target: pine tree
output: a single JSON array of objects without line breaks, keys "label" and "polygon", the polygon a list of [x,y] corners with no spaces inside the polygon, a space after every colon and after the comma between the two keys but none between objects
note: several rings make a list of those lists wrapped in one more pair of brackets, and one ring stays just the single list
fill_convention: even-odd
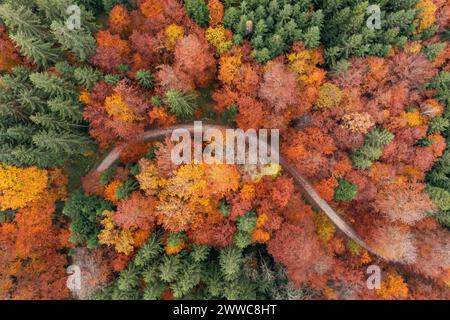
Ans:
[{"label": "pine tree", "polygon": [[186,9],[187,14],[193,19],[194,19],[196,23],[202,27],[207,27],[209,23],[209,19],[210,13],[208,8],[205,2],[205,0],[184,0],[184,4]]},{"label": "pine tree", "polygon": [[[48,100],[48,105],[50,109],[53,113],[58,114],[60,118],[64,119],[66,121],[70,121],[74,124],[78,124],[82,122],[82,105],[77,101],[71,98],[66,99],[62,97],[58,97]],[[69,124],[69,126],[73,124]]]},{"label": "pine tree", "polygon": [[320,45],[320,29],[318,26],[314,26],[307,29],[303,37],[303,41],[304,41],[306,47],[310,48],[314,48]]},{"label": "pine tree", "polygon": [[[13,69],[12,73],[5,75],[1,78],[0,85],[3,93],[0,97],[0,137],[6,145],[2,148],[3,153],[1,159],[8,163],[22,166],[37,165],[41,167],[49,167],[62,164],[69,159],[82,155],[91,145],[91,141],[86,134],[82,123],[81,106],[77,98],[76,88],[73,82],[72,69],[67,63],[58,63],[55,67],[61,70],[61,76],[38,72],[32,73],[29,69],[22,67]],[[23,128],[19,131],[12,129],[8,131],[8,128]]]},{"label": "pine tree", "polygon": [[333,195],[334,200],[339,201],[351,201],[356,195],[358,190],[357,186],[353,184],[345,179],[340,179],[338,180],[339,184],[334,191],[334,197]]},{"label": "pine tree", "polygon": [[94,293],[90,296],[87,298],[90,300],[111,300],[112,298],[113,292],[115,288],[116,287],[112,284],[110,284],[106,286],[106,287],[99,290]]},{"label": "pine tree", "polygon": [[[417,18],[416,1],[406,1],[398,2],[394,0],[367,2],[340,0],[330,0],[328,1],[321,1],[319,5],[324,17],[325,24],[321,27],[321,39],[325,46],[325,57],[328,63],[333,66],[341,60],[356,56],[376,55],[383,56],[387,55],[391,46],[403,46],[408,39],[412,39],[416,37],[416,29],[417,25],[414,20]],[[378,5],[380,8],[381,24],[381,30],[373,30],[366,25],[370,15],[366,12],[369,5]]]},{"label": "pine tree", "polygon": [[442,40],[445,41],[450,41],[450,28],[448,27],[446,27],[443,33],[440,35]]},{"label": "pine tree", "polygon": [[169,256],[164,256],[161,263],[159,267],[160,274],[159,275],[160,279],[166,282],[171,282],[176,279],[178,273],[182,267],[181,261],[179,255],[173,255]]},{"label": "pine tree", "polygon": [[226,282],[223,290],[223,294],[226,299],[231,300],[257,300],[255,286],[251,282],[244,278],[239,278],[232,281]]},{"label": "pine tree", "polygon": [[436,94],[435,94],[434,98],[441,103],[447,106],[450,105],[450,72],[444,71],[442,71],[437,75],[427,84],[427,88],[436,90]]},{"label": "pine tree", "polygon": [[100,177],[99,182],[102,186],[105,186],[111,182],[114,176],[115,172],[115,167],[113,166],[109,167],[109,168],[102,172]]},{"label": "pine tree", "polygon": [[33,143],[38,147],[48,150],[56,155],[58,154],[75,155],[82,153],[89,149],[91,143],[90,139],[83,134],[67,131],[61,131],[49,130],[47,131],[41,131],[34,135],[32,139]]},{"label": "pine tree", "polygon": [[128,0],[101,0],[102,4],[103,4],[103,8],[108,12],[115,6],[120,4],[125,5],[130,5]]},{"label": "pine tree", "polygon": [[200,283],[202,275],[202,266],[200,263],[196,263],[190,259],[185,259],[183,264],[183,268],[181,270],[176,282],[171,285],[172,290],[175,298],[180,298],[187,294],[196,286]]},{"label": "pine tree", "polygon": [[183,92],[175,90],[170,90],[166,92],[164,102],[168,107],[170,111],[178,117],[184,119],[192,117],[194,115],[196,108],[196,98],[194,94],[190,92]]},{"label": "pine tree", "polygon": [[249,38],[253,49],[252,56],[262,64],[286,51],[294,42],[303,41],[307,47],[317,47],[320,43],[320,32],[323,22],[323,15],[321,10],[315,10],[313,1],[306,0],[301,2],[295,1],[259,1],[231,2],[227,5],[225,5],[226,9],[223,19],[224,26],[234,31],[234,42],[240,44],[244,39]]},{"label": "pine tree", "polygon": [[[91,33],[96,31],[98,27],[95,21],[95,17],[81,4],[76,4],[80,10],[80,15],[82,28],[79,30],[69,30],[66,25],[66,21],[68,17],[66,11],[70,6],[74,4],[72,0],[38,0],[30,2],[25,1],[17,3],[10,1],[0,5],[0,17],[9,29],[10,37],[19,49],[21,54],[27,57],[34,63],[43,68],[48,68],[61,59],[62,55],[61,49],[71,51],[81,60],[85,60],[95,52],[95,41]],[[61,47],[56,48],[57,41]]]},{"label": "pine tree", "polygon": [[210,248],[207,246],[205,245],[195,244],[192,246],[192,250],[190,254],[190,255],[194,262],[201,262],[205,261],[208,257],[209,256]]},{"label": "pine tree", "polygon": [[161,97],[158,95],[154,95],[156,96],[152,96],[151,101],[152,105],[159,107],[162,106],[162,102],[163,104]]},{"label": "pine tree", "polygon": [[71,220],[70,231],[71,229],[70,241],[74,243],[86,243],[88,247],[93,247],[98,245],[98,235],[101,229],[101,226],[99,222],[101,216],[104,210],[111,210],[113,206],[109,203],[96,196],[87,196],[80,190],[76,190],[65,204],[63,211],[64,215],[68,216]]},{"label": "pine tree", "polygon": [[123,78],[120,75],[116,74],[108,74],[104,76],[104,78],[105,82],[111,85],[115,85]]},{"label": "pine tree", "polygon": [[56,39],[61,45],[64,50],[68,50],[75,54],[81,61],[85,61],[95,53],[96,48],[96,44],[95,40],[91,34],[83,28],[79,30],[69,30],[66,25],[62,23],[57,21],[53,21],[50,27],[52,33]]},{"label": "pine tree", "polygon": [[238,217],[237,222],[237,226],[238,230],[250,233],[256,226],[257,217],[255,212],[254,211],[250,211],[245,214],[245,215]]},{"label": "pine tree", "polygon": [[144,291],[143,298],[145,300],[159,300],[161,297],[166,287],[164,283],[157,281],[153,282],[146,287]]},{"label": "pine tree", "polygon": [[138,273],[136,269],[133,265],[130,265],[124,270],[120,273],[117,283],[117,286],[120,291],[125,291],[125,292],[133,290],[138,284],[139,276],[138,278]]},{"label": "pine tree", "polygon": [[445,44],[443,43],[434,43],[436,44],[431,44],[422,49],[422,51],[430,61],[433,61],[442,51],[445,47]]},{"label": "pine tree", "polygon": [[6,132],[5,137],[12,140],[16,143],[19,144],[28,142],[29,137],[33,135],[35,132],[35,128],[32,126],[28,124],[18,124],[10,127],[6,129]]},{"label": "pine tree", "polygon": [[61,76],[63,78],[70,82],[74,82],[72,81],[75,80],[74,75],[75,70],[74,66],[70,65],[67,61],[60,61],[55,64],[55,68]]},{"label": "pine tree", "polygon": [[76,95],[73,89],[72,90],[67,82],[63,79],[53,74],[41,73],[36,72],[30,75],[30,79],[35,87],[50,95],[51,96],[55,96],[64,97]]},{"label": "pine tree", "polygon": [[46,108],[46,102],[43,98],[44,96],[35,88],[23,88],[17,95],[17,101],[28,114],[31,114],[37,112],[45,112]]},{"label": "pine tree", "polygon": [[74,76],[78,84],[89,90],[93,88],[98,81],[102,78],[102,73],[99,71],[90,66],[86,65],[87,66],[81,66],[75,69],[74,74]]},{"label": "pine tree", "polygon": [[60,59],[61,55],[59,50],[55,49],[53,42],[45,42],[39,38],[32,36],[28,36],[19,30],[18,32],[10,34],[11,39],[19,48],[21,54],[31,59],[32,62],[44,68],[50,67],[53,64]]},{"label": "pine tree", "polygon": [[13,164],[20,166],[37,166],[42,168],[55,166],[56,165],[61,164],[61,160],[54,158],[54,155],[45,150],[40,149],[33,147],[28,147],[24,145],[19,145],[14,147],[8,146],[4,146],[2,155],[0,153],[0,158],[1,162]]},{"label": "pine tree", "polygon": [[5,4],[0,5],[0,17],[8,28],[10,32],[14,34],[18,33],[22,34],[24,38],[38,38],[45,39],[46,37],[45,29],[42,24],[40,18],[35,14],[30,9],[23,6],[19,6],[8,3],[3,3]]},{"label": "pine tree", "polygon": [[160,237],[154,233],[147,241],[139,250],[135,258],[135,262],[136,266],[141,267],[142,267],[148,264],[159,255],[162,251],[162,247]]},{"label": "pine tree", "polygon": [[241,270],[241,266],[243,261],[242,256],[242,252],[239,248],[232,246],[228,246],[220,251],[220,259],[219,257],[221,271],[225,280],[228,281],[232,281],[238,278],[240,274]]},{"label": "pine tree", "polygon": [[14,220],[14,216],[15,212],[14,210],[7,210],[5,211],[0,211],[0,223],[7,222],[12,222]]},{"label": "pine tree", "polygon": [[243,231],[239,230],[234,235],[234,243],[239,249],[243,249],[251,245],[252,241],[251,234],[248,232]]},{"label": "pine tree", "polygon": [[147,89],[153,89],[154,85],[155,77],[148,71],[144,69],[141,69],[136,72],[136,78],[141,86],[142,86]]},{"label": "pine tree", "polygon": [[387,145],[393,140],[394,136],[393,134],[386,130],[381,130],[377,128],[374,128],[366,135],[364,145],[351,154],[351,158],[354,166],[360,169],[365,169],[371,166],[373,161],[377,160],[382,154],[382,148]]},{"label": "pine tree", "polygon": [[133,179],[130,179],[126,181],[116,190],[116,195],[117,199],[124,199],[128,197],[134,190],[138,189],[139,185],[137,181]]},{"label": "pine tree", "polygon": [[117,287],[115,287],[111,295],[111,299],[114,300],[136,300],[140,299],[140,291],[136,290],[131,290],[125,291],[121,290]]}]

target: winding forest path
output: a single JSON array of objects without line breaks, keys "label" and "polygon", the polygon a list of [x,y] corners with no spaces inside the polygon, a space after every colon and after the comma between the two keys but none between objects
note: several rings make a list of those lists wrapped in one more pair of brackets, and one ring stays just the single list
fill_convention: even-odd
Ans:
[{"label": "winding forest path", "polygon": [[[344,219],[340,217],[332,207],[324,200],[320,196],[314,189],[310,183],[290,164],[280,155],[279,160],[280,164],[287,173],[292,176],[297,186],[303,194],[308,202],[315,208],[324,212],[340,231],[344,233],[348,237],[373,254],[377,255],[358,235],[354,230]],[[149,141],[160,140],[169,135],[176,129],[187,129],[192,135],[194,132],[194,124],[187,124],[185,125],[178,125],[166,128],[150,130],[145,132],[138,140],[147,142]],[[126,145],[121,145],[116,147],[108,153],[99,165],[95,169],[96,171],[101,172],[105,171],[114,163],[118,160],[121,152]],[[212,124],[203,124],[202,127],[203,132],[209,129],[215,129],[224,130],[229,128],[224,126]],[[260,140],[260,143],[267,144],[267,141]],[[277,152],[271,149],[271,152]]]}]

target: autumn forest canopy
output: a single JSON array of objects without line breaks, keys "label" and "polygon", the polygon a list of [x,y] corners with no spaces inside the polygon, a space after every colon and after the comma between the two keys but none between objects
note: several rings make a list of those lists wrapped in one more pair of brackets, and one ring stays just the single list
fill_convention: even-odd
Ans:
[{"label": "autumn forest canopy", "polygon": [[[450,299],[450,4],[444,0],[140,0],[0,0],[0,300],[82,299],[115,300],[229,299],[236,300],[272,299],[317,299],[321,300],[362,299]],[[171,156],[176,144],[168,134],[161,139],[142,140],[143,133],[156,131],[200,120],[230,128],[280,130],[280,156],[358,236],[361,242],[350,237],[312,202],[285,167],[275,163],[265,165],[210,163],[173,163]],[[367,271],[370,266],[379,268],[381,279],[376,289],[367,285]],[[78,286],[72,287],[67,267],[81,270]],[[117,151],[119,159],[103,167],[102,160]],[[366,23],[379,18],[379,26]]]}]

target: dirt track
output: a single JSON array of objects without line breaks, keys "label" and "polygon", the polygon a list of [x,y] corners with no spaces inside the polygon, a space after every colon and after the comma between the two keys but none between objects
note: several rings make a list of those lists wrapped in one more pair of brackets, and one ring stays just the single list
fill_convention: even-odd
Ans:
[{"label": "dirt track", "polygon": [[[323,200],[308,181],[290,164],[281,156],[279,157],[280,164],[287,173],[291,175],[295,182],[302,192],[309,203],[317,209],[323,211],[336,226],[338,229],[351,239],[370,252],[376,254],[356,233],[350,225],[344,220],[331,208],[327,202]],[[148,141],[159,140],[172,133],[173,130],[181,128],[188,129],[192,134],[194,131],[194,127],[192,123],[187,125],[179,125],[163,129],[158,129],[146,131],[139,140],[142,141]],[[112,164],[118,160],[121,151],[124,147],[124,144],[115,148],[111,151],[107,155],[95,170],[101,172],[109,168]],[[202,124],[203,131],[210,129],[215,129],[224,130],[228,128],[223,126],[211,124]],[[263,143],[266,143],[266,141],[259,140]]]}]

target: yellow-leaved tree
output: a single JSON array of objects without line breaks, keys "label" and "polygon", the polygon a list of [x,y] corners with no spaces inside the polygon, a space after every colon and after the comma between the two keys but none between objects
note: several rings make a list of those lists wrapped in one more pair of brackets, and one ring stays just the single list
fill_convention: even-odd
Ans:
[{"label": "yellow-leaved tree", "polygon": [[35,167],[23,168],[1,164],[0,165],[0,210],[14,209],[19,209],[25,207],[30,202],[37,198],[45,189],[48,183],[48,174],[46,170],[39,169]]}]

